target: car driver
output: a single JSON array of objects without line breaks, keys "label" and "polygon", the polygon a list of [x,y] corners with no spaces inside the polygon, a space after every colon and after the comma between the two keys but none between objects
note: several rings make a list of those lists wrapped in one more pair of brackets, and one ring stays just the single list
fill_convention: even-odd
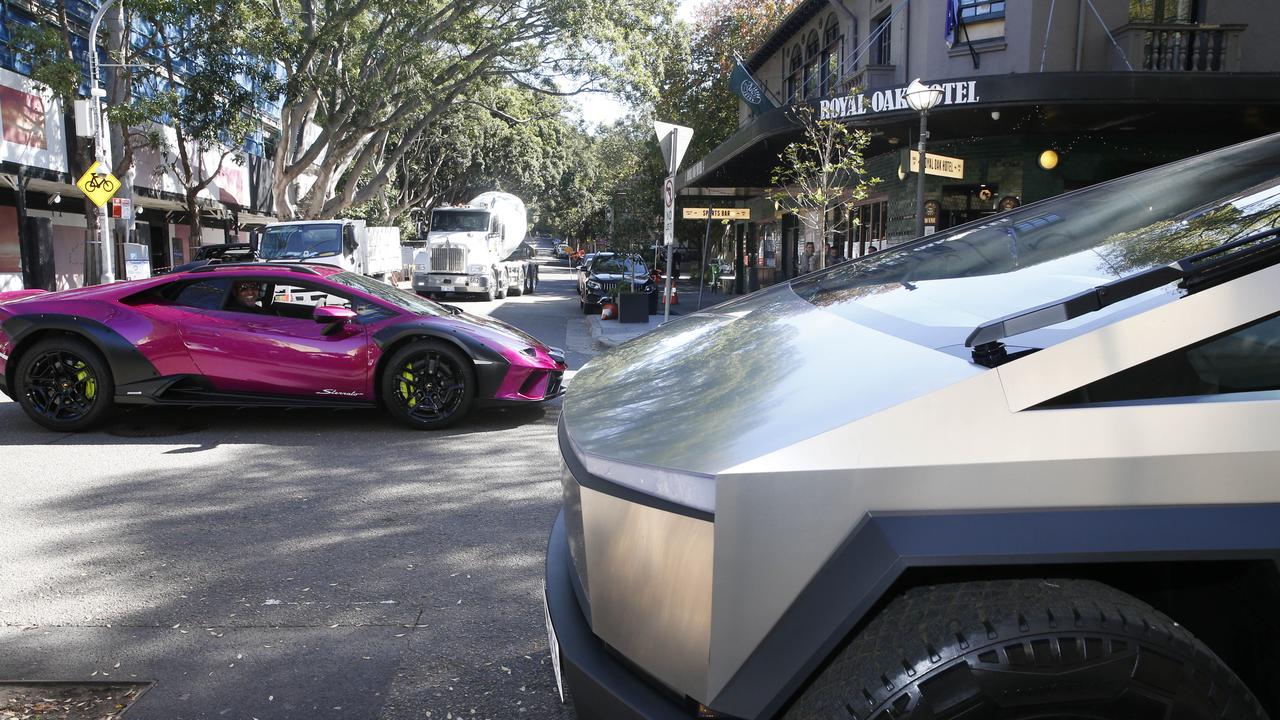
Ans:
[{"label": "car driver", "polygon": [[256,281],[237,281],[233,287],[233,309],[241,311],[254,312],[262,312],[263,308],[258,304],[264,294],[262,284]]}]

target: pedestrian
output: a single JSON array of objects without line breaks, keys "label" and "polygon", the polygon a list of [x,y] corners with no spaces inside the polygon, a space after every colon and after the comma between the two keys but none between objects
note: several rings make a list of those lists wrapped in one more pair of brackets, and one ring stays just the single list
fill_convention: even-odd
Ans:
[{"label": "pedestrian", "polygon": [[682,259],[679,251],[673,248],[672,255],[672,276],[673,280],[678,280],[680,276],[680,264]]},{"label": "pedestrian", "polygon": [[812,242],[805,242],[804,251],[799,260],[799,265],[798,270],[799,274],[804,274],[812,272],[818,269],[818,256],[816,255],[815,244]]},{"label": "pedestrian", "polygon": [[829,267],[838,263],[843,260],[839,248],[833,244],[827,246],[825,266]]}]

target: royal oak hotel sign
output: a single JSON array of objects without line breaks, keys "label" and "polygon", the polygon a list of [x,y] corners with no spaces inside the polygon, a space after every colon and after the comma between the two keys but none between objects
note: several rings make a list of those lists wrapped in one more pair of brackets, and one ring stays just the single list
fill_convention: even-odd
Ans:
[{"label": "royal oak hotel sign", "polygon": [[[825,120],[841,119],[901,110],[911,110],[905,98],[906,86],[898,88],[881,90],[869,93],[861,93],[822,100],[820,104],[820,119]],[[944,94],[940,105],[955,105],[977,103],[979,99],[976,80],[934,84],[930,87],[941,87]]]}]

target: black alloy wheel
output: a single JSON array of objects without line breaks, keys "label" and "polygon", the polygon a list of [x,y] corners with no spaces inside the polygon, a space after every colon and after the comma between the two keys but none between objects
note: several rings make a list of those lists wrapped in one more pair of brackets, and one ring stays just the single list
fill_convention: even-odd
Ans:
[{"label": "black alloy wheel", "polygon": [[440,429],[455,423],[469,412],[475,396],[475,382],[471,364],[457,349],[438,341],[421,339],[400,349],[387,361],[382,380],[382,396],[389,411],[404,423],[417,429]]},{"label": "black alloy wheel", "polygon": [[74,337],[60,337],[41,341],[21,355],[16,374],[16,395],[24,410],[32,420],[52,430],[74,432],[88,429],[99,423],[111,408],[114,384],[107,362],[89,343]]}]

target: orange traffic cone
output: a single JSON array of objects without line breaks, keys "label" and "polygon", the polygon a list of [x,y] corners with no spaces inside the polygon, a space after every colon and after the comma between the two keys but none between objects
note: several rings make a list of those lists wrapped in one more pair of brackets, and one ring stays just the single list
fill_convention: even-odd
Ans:
[{"label": "orange traffic cone", "polygon": [[611,302],[602,304],[601,320],[606,320],[615,319],[617,315],[617,305]]},{"label": "orange traffic cone", "polygon": [[[673,305],[679,304],[678,292],[675,286],[673,285],[670,290],[670,304]],[[665,291],[664,291],[662,299],[664,303],[667,301],[667,297]]]}]

